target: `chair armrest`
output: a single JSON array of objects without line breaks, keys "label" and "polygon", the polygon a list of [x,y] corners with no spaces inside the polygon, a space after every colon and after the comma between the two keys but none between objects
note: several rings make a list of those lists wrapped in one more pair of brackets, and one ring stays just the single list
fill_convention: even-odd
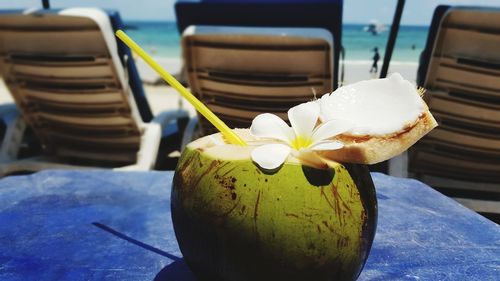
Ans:
[{"label": "chair armrest", "polygon": [[141,141],[141,146],[138,152],[138,158],[135,164],[115,169],[116,170],[149,170],[154,169],[158,155],[163,129],[170,123],[178,120],[181,118],[189,118],[188,112],[183,110],[173,110],[171,111],[164,111],[159,114],[149,123],[143,123],[144,129]]},{"label": "chair armrest", "polygon": [[113,170],[123,170],[128,171],[132,170],[139,171],[145,171],[153,169],[156,163],[159,148],[161,139],[161,128],[159,124],[151,122],[143,124],[143,128],[144,130],[141,139],[141,145],[139,150],[137,153],[137,161],[135,164],[117,168]]},{"label": "chair armrest", "polygon": [[152,119],[151,123],[156,123],[160,125],[162,129],[163,128],[171,122],[176,120],[180,118],[189,118],[189,113],[184,110],[180,109],[178,110],[166,111],[162,112],[156,116]]},{"label": "chair armrest", "polygon": [[20,113],[17,108],[16,104],[12,103],[10,103],[6,104],[0,105],[0,119],[3,120],[6,125],[10,124],[9,123],[20,115]]}]

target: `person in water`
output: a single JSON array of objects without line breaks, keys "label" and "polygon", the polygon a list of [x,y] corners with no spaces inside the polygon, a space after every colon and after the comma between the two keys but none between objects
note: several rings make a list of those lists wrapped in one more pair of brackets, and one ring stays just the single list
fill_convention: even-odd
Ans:
[{"label": "person in water", "polygon": [[373,50],[374,54],[375,53],[373,57],[373,63],[370,69],[370,73],[377,73],[378,71],[378,62],[380,58],[379,52],[378,51],[378,47],[375,47]]}]

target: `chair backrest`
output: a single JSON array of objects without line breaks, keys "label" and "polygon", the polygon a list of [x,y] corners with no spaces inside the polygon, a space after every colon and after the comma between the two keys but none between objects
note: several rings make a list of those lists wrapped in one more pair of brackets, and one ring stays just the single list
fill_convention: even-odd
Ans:
[{"label": "chair backrest", "polygon": [[426,96],[429,106],[440,125],[425,137],[411,149],[409,159],[410,171],[419,175],[427,174],[471,181],[486,182],[500,182],[500,51],[500,9],[464,7],[451,7],[443,6],[437,8],[433,22],[437,31],[430,33],[428,48],[433,48],[423,52],[428,59],[420,64],[428,65],[426,70],[421,69],[421,85],[428,89]]},{"label": "chair backrest", "polygon": [[335,90],[338,85],[339,62],[341,46],[342,14],[343,6],[343,0],[244,0],[238,1],[234,0],[178,0],[175,5],[177,24],[181,35],[187,27],[193,25],[228,26],[255,27],[284,27],[307,28],[322,28],[329,31],[334,40],[333,45],[333,73],[332,86]]},{"label": "chair backrest", "polygon": [[[18,13],[3,13],[0,17],[0,71],[24,119],[39,138],[46,153],[70,160],[97,162],[101,163],[128,164],[136,161],[141,139],[142,127],[141,114],[144,120],[151,119],[151,114],[142,92],[142,86],[138,85],[137,73],[131,62],[122,62],[118,47],[125,50],[122,46],[118,46],[113,31],[113,26],[121,23],[120,19],[97,9],[81,8],[74,8],[56,11],[46,10],[26,14]],[[129,85],[129,79],[134,80]],[[132,90],[136,90],[135,97]],[[142,110],[138,110],[137,103]]]},{"label": "chair backrest", "polygon": [[[287,120],[287,110],[294,105],[312,100],[316,93],[320,95],[332,91],[333,67],[333,39],[327,30],[308,28],[255,28],[233,27],[192,26],[184,31],[182,42],[184,58],[191,90],[217,115],[231,127],[249,127],[254,117],[261,113],[271,112]],[[214,132],[215,128],[199,115],[203,134]]]}]

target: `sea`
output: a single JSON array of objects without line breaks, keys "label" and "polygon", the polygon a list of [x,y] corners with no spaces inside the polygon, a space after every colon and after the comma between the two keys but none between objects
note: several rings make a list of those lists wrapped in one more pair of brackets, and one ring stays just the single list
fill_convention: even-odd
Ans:
[{"label": "sea", "polygon": [[[175,22],[129,21],[126,24],[126,29],[129,35],[148,51],[156,56],[163,57],[172,57],[177,58],[181,56],[180,43],[180,36]],[[342,41],[345,51],[345,61],[370,61],[373,56],[373,48],[378,47],[381,58],[383,58],[389,34],[390,26],[387,26],[387,30],[375,35],[364,31],[364,25],[358,24],[344,24],[342,32]],[[428,26],[400,26],[391,62],[406,62],[417,63],[421,52],[425,45],[429,28]]]}]

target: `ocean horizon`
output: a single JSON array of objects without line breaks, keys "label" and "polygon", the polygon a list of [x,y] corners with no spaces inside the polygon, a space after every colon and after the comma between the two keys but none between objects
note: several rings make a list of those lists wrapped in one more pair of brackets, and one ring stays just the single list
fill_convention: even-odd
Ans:
[{"label": "ocean horizon", "polygon": [[[175,58],[180,58],[181,54],[180,41],[180,36],[178,32],[176,22],[172,21],[146,21],[130,20],[125,22],[126,29],[129,34],[133,38],[149,52],[158,57]],[[342,31],[342,44],[345,50],[345,61],[353,63],[363,63],[370,62],[373,56],[373,48],[378,47],[382,62],[390,29],[390,25],[385,25],[387,30],[377,35],[373,35],[363,30],[366,25],[360,24],[344,24]],[[392,56],[391,62],[396,63],[409,63],[413,64],[418,62],[420,54],[424,47],[426,42],[429,26],[407,25],[402,25],[400,27],[394,50]]]}]

